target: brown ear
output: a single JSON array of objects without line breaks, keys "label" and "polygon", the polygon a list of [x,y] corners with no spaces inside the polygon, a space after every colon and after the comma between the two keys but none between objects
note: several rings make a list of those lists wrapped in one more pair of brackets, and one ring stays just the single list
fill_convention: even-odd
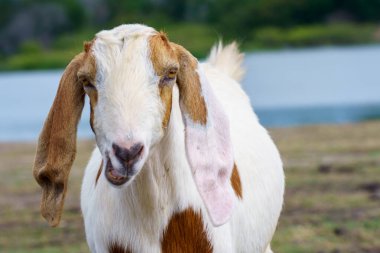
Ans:
[{"label": "brown ear", "polygon": [[177,76],[177,82],[180,94],[181,109],[195,122],[201,124],[205,125],[207,122],[207,109],[205,101],[202,94],[202,89],[198,73],[197,74],[198,63],[197,59],[189,53],[186,49],[179,45],[172,43],[171,44],[174,48],[177,55],[180,66]]},{"label": "brown ear", "polygon": [[173,44],[172,45],[177,55],[180,67],[177,76],[177,83],[180,95],[179,101],[183,120],[185,127],[185,142],[187,159],[192,170],[193,178],[213,224],[217,226],[221,225],[228,221],[232,213],[235,199],[230,179],[233,167],[233,153],[230,135],[228,118],[221,104],[215,95],[212,88],[197,61],[189,52],[179,45]]},{"label": "brown ear", "polygon": [[41,212],[43,217],[48,221],[51,226],[56,226],[59,224],[63,207],[69,173],[75,157],[76,149],[76,137],[77,127],[84,104],[84,91],[81,84],[78,81],[77,73],[79,68],[83,63],[84,53],[81,53],[74,58],[66,68],[60,82],[56,96],[39,137],[37,151],[34,164],[33,173],[35,178],[43,191],[41,205]]}]

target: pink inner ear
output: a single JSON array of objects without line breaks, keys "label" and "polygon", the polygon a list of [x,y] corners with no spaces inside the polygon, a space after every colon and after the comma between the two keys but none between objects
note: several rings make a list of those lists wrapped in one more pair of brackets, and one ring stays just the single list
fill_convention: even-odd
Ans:
[{"label": "pink inner ear", "polygon": [[231,215],[234,206],[235,196],[230,181],[231,174],[233,169],[233,156],[232,145],[230,137],[229,122],[227,117],[221,105],[213,93],[205,77],[200,73],[202,88],[202,92],[206,102],[208,115],[206,126],[194,123],[187,115],[183,115],[186,131],[185,142],[188,160],[193,173],[194,180],[207,209],[212,223],[216,226],[222,225],[228,221]]}]

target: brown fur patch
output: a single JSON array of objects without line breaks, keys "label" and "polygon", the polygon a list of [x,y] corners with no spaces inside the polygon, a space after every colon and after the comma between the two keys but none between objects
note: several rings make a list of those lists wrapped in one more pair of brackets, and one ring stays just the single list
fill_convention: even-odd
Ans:
[{"label": "brown fur patch", "polygon": [[95,186],[96,186],[102,171],[103,164],[103,160],[102,160],[99,168],[97,174],[95,182]]},{"label": "brown fur patch", "polygon": [[165,129],[169,123],[171,111],[172,103],[172,85],[169,85],[162,82],[165,76],[171,68],[178,68],[176,56],[168,41],[166,35],[161,32],[156,35],[152,36],[149,41],[151,53],[151,61],[154,69],[156,73],[161,79],[159,86],[161,99],[164,106],[164,116],[162,122],[162,127]]},{"label": "brown fur patch", "polygon": [[207,124],[207,108],[202,94],[201,93],[201,85],[198,74],[196,71],[198,65],[198,61],[185,49],[182,46],[172,43],[171,44],[175,49],[178,59],[180,66],[179,71],[177,77],[177,82],[180,94],[180,99],[182,104],[186,111],[186,112],[195,123],[199,123],[203,125]]},{"label": "brown fur patch", "polygon": [[93,132],[95,133],[94,126],[95,117],[94,116],[94,109],[97,104],[98,98],[98,92],[95,90],[88,92],[87,93],[90,99],[90,125]]},{"label": "brown fur patch", "polygon": [[95,39],[94,39],[90,41],[85,41],[83,45],[85,53],[88,53],[92,47],[93,43],[94,43]]},{"label": "brown fur patch", "polygon": [[242,187],[240,177],[236,164],[234,162],[234,165],[232,173],[230,180],[235,193],[238,197],[238,198],[242,199]]},{"label": "brown fur patch", "polygon": [[[82,67],[80,68],[78,72],[78,76],[79,80],[83,83],[87,82],[93,84],[95,83],[96,73],[96,64],[94,56],[91,53],[87,53]],[[90,125],[94,134],[94,109],[97,104],[98,98],[98,93],[96,89],[87,89],[87,94],[90,100]],[[93,43],[93,41],[85,43],[85,50],[86,52],[90,52],[90,49]]]},{"label": "brown fur patch", "polygon": [[166,129],[170,120],[171,111],[172,105],[172,87],[165,86],[167,87],[160,87],[160,96],[165,108],[165,111],[164,116],[162,121],[162,125],[163,129]]},{"label": "brown fur patch", "polygon": [[161,76],[165,75],[167,70],[172,67],[178,67],[178,64],[175,52],[170,45],[167,38],[165,34],[161,33],[157,33],[157,34],[150,37],[149,43],[151,54],[150,56],[153,67],[157,75]]},{"label": "brown fur patch", "polygon": [[189,208],[181,212],[174,215],[171,219],[163,235],[161,245],[162,249],[162,253],[208,253],[214,251],[207,236],[204,226],[202,218],[200,215]]},{"label": "brown fur patch", "polygon": [[129,249],[123,249],[125,248],[115,243],[112,243],[109,247],[109,253],[131,253],[133,252]]},{"label": "brown fur patch", "polygon": [[[161,32],[156,35],[152,36],[149,42],[151,51],[151,59],[155,72],[161,77],[165,75],[169,68],[177,68],[179,66],[177,77],[177,82],[180,93],[180,100],[185,109],[185,113],[189,115],[194,122],[205,125],[207,122],[207,110],[205,102],[201,93],[201,86],[198,74],[197,74],[196,69],[198,65],[198,61],[185,49],[181,46],[169,42],[165,34]],[[165,128],[169,121],[172,101],[172,89],[163,91],[165,84],[160,89],[160,95],[164,105],[165,105],[165,115],[163,121],[163,125]]]}]

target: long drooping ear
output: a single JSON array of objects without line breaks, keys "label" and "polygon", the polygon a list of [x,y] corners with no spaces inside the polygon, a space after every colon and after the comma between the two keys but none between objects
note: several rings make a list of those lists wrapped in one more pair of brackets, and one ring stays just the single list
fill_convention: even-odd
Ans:
[{"label": "long drooping ear", "polygon": [[175,49],[180,65],[177,77],[177,82],[180,94],[180,106],[185,127],[185,141],[187,158],[191,168],[193,176],[199,192],[204,202],[212,222],[216,226],[222,225],[230,218],[236,197],[235,197],[230,180],[234,162],[232,146],[229,127],[229,120],[206,78],[198,64],[198,61],[189,52],[179,45],[172,44]]},{"label": "long drooping ear", "polygon": [[48,221],[51,226],[56,226],[59,224],[63,207],[69,173],[75,157],[76,149],[76,138],[77,126],[80,118],[84,103],[84,91],[81,84],[78,81],[77,73],[79,68],[83,63],[84,53],[81,53],[74,58],[66,68],[60,82],[56,96],[54,101],[39,137],[37,151],[34,164],[33,173],[35,178],[43,191],[41,205],[41,212],[43,217]]}]

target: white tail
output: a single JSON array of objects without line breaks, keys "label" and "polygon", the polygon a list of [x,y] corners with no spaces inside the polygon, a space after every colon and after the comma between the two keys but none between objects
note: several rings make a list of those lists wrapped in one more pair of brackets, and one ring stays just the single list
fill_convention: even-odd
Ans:
[{"label": "white tail", "polygon": [[237,43],[235,42],[223,47],[222,41],[212,47],[210,54],[207,60],[208,63],[214,66],[234,79],[239,82],[243,78],[245,71],[242,65],[244,58],[244,54],[239,51]]}]

